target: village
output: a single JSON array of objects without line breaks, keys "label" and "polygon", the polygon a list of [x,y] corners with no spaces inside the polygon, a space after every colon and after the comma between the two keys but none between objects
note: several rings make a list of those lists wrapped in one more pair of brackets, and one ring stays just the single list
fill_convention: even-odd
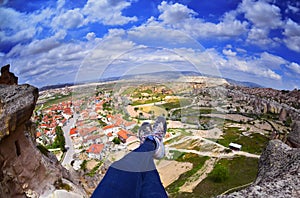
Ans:
[{"label": "village", "polygon": [[[155,162],[163,184],[167,191],[175,195],[179,193],[190,193],[198,189],[207,182],[211,185],[216,186],[209,178],[216,165],[221,163],[223,168],[227,171],[236,171],[251,170],[251,175],[243,175],[240,185],[244,185],[254,179],[257,172],[256,166],[260,155],[271,134],[283,137],[289,128],[283,121],[278,121],[278,115],[267,113],[260,115],[253,106],[240,100],[241,96],[224,86],[217,86],[207,89],[208,85],[201,83],[187,83],[157,84],[134,86],[128,86],[120,81],[117,87],[115,83],[101,84],[90,93],[85,86],[79,94],[74,88],[62,88],[62,91],[50,90],[42,93],[41,97],[44,102],[36,108],[33,120],[37,125],[36,140],[38,144],[43,146],[53,153],[63,166],[69,170],[74,170],[81,173],[81,182],[87,192],[92,193],[95,188],[104,175],[109,165],[141,145],[137,134],[139,126],[145,121],[153,122],[156,116],[162,115],[167,118],[168,129],[164,141],[166,154],[164,158]],[[59,136],[58,129],[62,130],[65,138],[63,147],[53,147]],[[244,169],[228,166],[229,162]],[[238,186],[233,182],[229,182],[232,187]],[[281,130],[274,132],[274,126]],[[236,177],[230,174],[229,178]]]},{"label": "village", "polygon": [[[82,162],[91,160],[96,161],[103,161],[107,159],[111,161],[117,159],[113,156],[120,151],[125,152],[125,153],[133,150],[139,146],[139,140],[136,134],[138,127],[138,120],[134,119],[129,120],[125,120],[122,114],[118,113],[114,114],[113,111],[112,99],[109,93],[104,92],[96,96],[92,96],[86,100],[80,99],[63,101],[57,104],[53,104],[49,107],[42,110],[36,110],[33,120],[38,125],[36,135],[36,139],[37,143],[43,145],[55,154],[58,159],[68,169],[72,166],[75,170],[79,170],[82,166]],[[65,139],[71,138],[71,142],[69,145],[67,140],[66,142],[64,151],[59,148],[50,148],[57,136],[57,127],[61,127],[64,132]],[[71,158],[70,163],[64,163],[64,157],[66,158],[70,149],[73,152]]]}]

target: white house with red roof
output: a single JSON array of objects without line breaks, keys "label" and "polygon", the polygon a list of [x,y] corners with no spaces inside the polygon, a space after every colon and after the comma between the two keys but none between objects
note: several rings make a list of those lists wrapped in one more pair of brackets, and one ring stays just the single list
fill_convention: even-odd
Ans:
[{"label": "white house with red roof", "polygon": [[103,132],[107,135],[109,133],[117,133],[119,131],[120,127],[115,125],[108,125],[104,127],[103,128]]},{"label": "white house with red roof", "polygon": [[88,149],[87,151],[89,158],[100,159],[102,159],[103,155],[102,151],[104,147],[104,144],[92,144]]}]

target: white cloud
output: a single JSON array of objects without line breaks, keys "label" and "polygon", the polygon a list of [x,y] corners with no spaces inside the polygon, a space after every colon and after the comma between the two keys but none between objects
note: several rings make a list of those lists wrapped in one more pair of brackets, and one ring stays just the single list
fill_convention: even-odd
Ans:
[{"label": "white cloud", "polygon": [[294,20],[288,19],[285,25],[284,33],[283,34],[285,37],[284,41],[286,45],[288,48],[297,52],[300,52],[300,25],[293,21]]},{"label": "white cloud", "polygon": [[57,29],[58,29],[62,28],[67,29],[79,27],[83,24],[84,18],[80,11],[80,9],[76,8],[78,9],[70,10],[69,10],[62,14],[57,15],[54,19],[53,18],[52,25]]},{"label": "white cloud", "polygon": [[85,20],[85,24],[92,23],[102,23],[105,25],[123,25],[128,23],[131,22],[137,21],[137,17],[127,17],[122,15],[122,10],[130,6],[131,4],[130,2],[117,0],[88,0],[86,4],[82,10],[82,13],[86,16]]},{"label": "white cloud", "polygon": [[194,39],[184,32],[179,30],[164,27],[159,24],[155,22],[151,22],[150,24],[145,24],[138,27],[135,27],[127,31],[128,37],[131,40],[137,43],[137,44],[149,46],[153,47],[157,47],[176,48],[188,46],[191,48],[197,48],[201,47],[201,46],[198,41],[194,40]]},{"label": "white cloud", "polygon": [[283,23],[280,8],[273,4],[269,1],[257,0],[259,1],[249,0],[245,0],[238,6],[237,12],[244,14],[245,18],[251,22],[251,28],[248,34],[247,42],[265,48],[275,47],[279,45],[280,41],[277,37],[273,38],[269,35],[271,29],[277,29],[282,27]]},{"label": "white cloud", "polygon": [[94,40],[96,38],[96,34],[94,32],[90,32],[86,35],[86,39],[89,41]]},{"label": "white cloud", "polygon": [[63,8],[65,4],[65,0],[58,0],[57,3],[57,10],[59,10]]},{"label": "white cloud", "polygon": [[266,66],[266,67],[271,68],[280,69],[280,66],[283,65],[287,64],[289,62],[287,61],[281,57],[274,55],[271,54],[267,52],[263,52],[262,54],[261,52],[260,58],[260,62]]},{"label": "white cloud", "polygon": [[[247,26],[247,22],[242,22],[236,19],[235,18],[235,12],[229,12],[224,14],[224,16],[219,23],[206,22],[201,19],[195,17],[196,14],[197,13],[185,6],[177,3],[175,4],[163,2],[159,6],[159,10],[161,13],[158,18],[163,21],[161,25],[169,26],[178,30],[184,31],[188,34],[192,35],[196,38],[203,37],[209,38],[214,37],[224,38],[235,37],[240,35],[246,32]],[[152,17],[151,23],[155,23]]]},{"label": "white cloud", "polygon": [[174,4],[169,4],[165,1],[163,1],[158,7],[159,11],[162,13],[159,17],[159,19],[163,20],[166,23],[172,24],[184,22],[186,20],[193,17],[194,16],[198,14],[192,10],[181,4],[176,3]]},{"label": "white cloud", "polygon": [[294,62],[290,63],[291,64],[287,67],[289,68],[294,72],[298,74],[300,74],[300,65],[297,63]]},{"label": "white cloud", "polygon": [[243,0],[243,1],[240,5],[240,9],[245,13],[245,17],[253,23],[256,27],[264,29],[264,28],[268,28],[273,29],[281,26],[282,24],[280,10],[280,8],[275,5],[272,5],[263,1],[259,0],[260,1],[247,0]]},{"label": "white cloud", "polygon": [[25,42],[31,39],[36,35],[42,31],[43,29],[42,25],[44,25],[48,23],[53,14],[52,10],[48,8],[42,9],[44,10],[39,10],[33,13],[27,13],[19,12],[11,8],[0,7],[0,16],[1,20],[0,27],[0,41],[3,42],[17,43],[18,42]]},{"label": "white cloud", "polygon": [[226,50],[227,49],[223,49],[223,51],[222,51],[224,55],[229,56],[236,56],[237,54],[238,53],[234,52],[230,49]]},{"label": "white cloud", "polygon": [[265,47],[267,46],[270,47],[270,45],[274,47],[276,45],[272,39],[268,37],[269,31],[270,30],[264,29],[254,27],[249,31],[248,35],[247,42],[258,45],[258,46]]},{"label": "white cloud", "polygon": [[290,12],[295,13],[299,12],[300,9],[291,5],[288,5],[288,11],[292,11]]}]

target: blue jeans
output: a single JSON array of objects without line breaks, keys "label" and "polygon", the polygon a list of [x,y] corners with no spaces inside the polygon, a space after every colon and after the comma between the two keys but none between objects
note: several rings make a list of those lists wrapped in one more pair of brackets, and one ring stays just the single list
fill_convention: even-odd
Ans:
[{"label": "blue jeans", "polygon": [[168,197],[166,192],[162,184],[158,173],[155,166],[153,159],[153,153],[155,149],[155,143],[147,138],[143,144],[142,144],[136,149],[122,158],[122,159],[118,161],[113,163],[109,168],[107,172],[102,180],[93,193],[92,198],[100,197],[101,198],[164,198]]}]

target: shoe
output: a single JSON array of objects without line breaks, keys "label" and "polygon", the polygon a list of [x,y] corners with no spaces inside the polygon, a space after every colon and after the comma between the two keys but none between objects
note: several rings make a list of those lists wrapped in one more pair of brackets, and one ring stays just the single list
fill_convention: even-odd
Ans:
[{"label": "shoe", "polygon": [[152,130],[151,124],[147,122],[144,122],[139,129],[138,132],[139,137],[141,144],[145,141],[146,138],[149,138],[150,140],[154,140],[156,144],[156,148],[154,153],[153,156],[156,159],[160,159],[164,157],[165,153],[165,151],[163,143],[163,137],[165,136],[167,128],[167,126],[165,118],[161,116],[158,116],[156,120]]},{"label": "shoe", "polygon": [[165,150],[163,142],[163,137],[165,136],[167,129],[166,119],[162,116],[158,116],[153,126],[153,136],[156,141],[156,150],[153,156],[155,159],[159,159],[163,158],[165,154]]},{"label": "shoe", "polygon": [[138,131],[138,136],[140,140],[141,145],[142,144],[148,136],[152,135],[153,132],[151,124],[147,122],[143,122]]}]

